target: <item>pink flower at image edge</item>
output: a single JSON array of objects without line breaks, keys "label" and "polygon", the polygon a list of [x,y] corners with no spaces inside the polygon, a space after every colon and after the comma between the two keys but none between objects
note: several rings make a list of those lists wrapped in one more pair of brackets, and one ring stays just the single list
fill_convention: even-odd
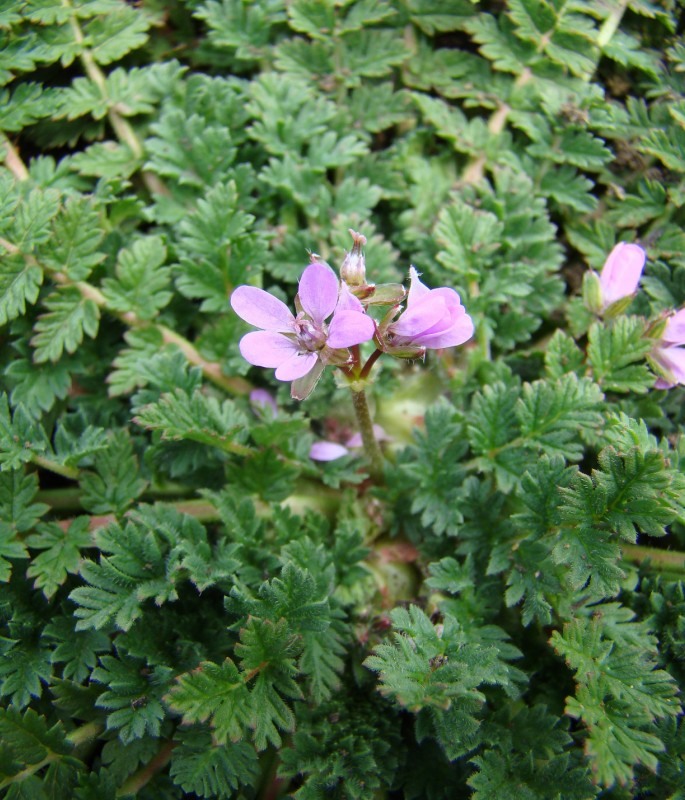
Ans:
[{"label": "pink flower at image edge", "polygon": [[[294,381],[306,375],[317,365],[323,348],[341,349],[370,340],[375,333],[375,323],[364,312],[360,302],[339,292],[340,285],[335,273],[326,265],[315,261],[305,269],[300,279],[298,297],[303,310],[296,317],[283,302],[262,289],[245,285],[237,287],[232,294],[230,300],[233,310],[245,321],[263,330],[247,333],[238,344],[242,355],[251,365],[276,369],[275,377],[282,381]],[[324,321],[333,314],[329,325]]]},{"label": "pink flower at image edge", "polygon": [[672,315],[668,320],[660,341],[651,354],[653,361],[657,363],[664,374],[656,381],[656,388],[661,389],[673,388],[676,384],[685,385],[685,307]]}]

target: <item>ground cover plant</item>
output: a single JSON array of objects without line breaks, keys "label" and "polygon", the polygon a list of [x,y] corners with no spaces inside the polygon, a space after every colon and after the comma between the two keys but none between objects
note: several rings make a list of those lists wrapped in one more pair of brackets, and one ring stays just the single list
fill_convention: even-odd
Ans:
[{"label": "ground cover plant", "polygon": [[685,45],[674,0],[482,0],[176,0],[7,0],[0,8],[0,792],[2,798],[351,798],[565,800],[685,797],[685,737],[681,704],[685,667],[685,389]]}]

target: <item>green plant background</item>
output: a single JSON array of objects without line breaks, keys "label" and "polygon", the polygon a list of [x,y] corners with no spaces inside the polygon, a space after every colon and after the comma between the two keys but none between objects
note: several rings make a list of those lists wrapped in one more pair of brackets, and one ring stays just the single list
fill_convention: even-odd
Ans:
[{"label": "green plant background", "polygon": [[[576,0],[291,0],[242,1],[7,0],[0,7],[0,391],[0,796],[10,798],[368,798],[564,800],[685,797],[685,737],[678,695],[685,676],[683,388],[657,392],[645,357],[654,345],[646,322],[685,304],[685,47],[677,2]],[[402,282],[414,263],[428,285],[456,287],[477,326],[474,342],[419,363],[383,362],[369,391],[375,415],[392,437],[384,481],[370,485],[359,457],[316,466],[307,456],[313,440],[352,432],[352,404],[330,373],[299,406],[264,370],[248,369],[236,346],[246,327],[229,308],[232,288],[250,282],[291,301],[309,250],[337,265],[350,245],[348,228],[364,232],[369,279]],[[641,290],[627,315],[595,322],[579,298],[580,282],[619,241],[638,241],[649,253]],[[254,410],[247,397],[254,386],[275,392],[278,414]]]}]

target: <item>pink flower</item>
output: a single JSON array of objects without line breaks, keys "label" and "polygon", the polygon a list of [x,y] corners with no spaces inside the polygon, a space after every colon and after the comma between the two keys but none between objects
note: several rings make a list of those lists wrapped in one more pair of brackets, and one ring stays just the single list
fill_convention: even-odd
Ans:
[{"label": "pink flower", "polygon": [[678,384],[685,385],[685,307],[672,315],[668,320],[660,341],[651,354],[652,359],[662,376],[657,379],[656,388],[663,389],[671,388]]},{"label": "pink flower", "polygon": [[[319,461],[331,461],[340,458],[349,453],[350,449],[357,449],[363,447],[362,437],[360,433],[355,433],[348,439],[344,445],[337,442],[327,441],[319,441],[312,444],[309,455],[312,460]],[[379,442],[392,440],[380,425],[374,424],[373,429],[375,438]]]},{"label": "pink flower", "polygon": [[[375,323],[365,313],[361,304],[346,288],[342,289],[337,277],[329,266],[316,261],[305,269],[300,279],[298,297],[300,310],[296,317],[283,302],[261,289],[245,285],[237,287],[231,296],[231,304],[235,312],[245,321],[263,330],[247,333],[238,344],[242,355],[252,365],[276,369],[275,376],[280,381],[295,381],[302,378],[316,368],[322,368],[328,363],[345,364],[349,354],[336,351],[370,340],[375,332]],[[330,324],[325,323],[332,313]]]},{"label": "pink flower", "polygon": [[602,309],[606,309],[614,303],[635,293],[645,264],[646,254],[643,248],[635,244],[619,243],[613,248],[604,265],[599,279],[601,292]]},{"label": "pink flower", "polygon": [[472,319],[466,312],[456,291],[450,288],[442,288],[430,289],[420,281],[416,269],[410,267],[410,287],[407,298],[406,308],[398,319],[387,326],[384,338],[390,352],[396,351],[396,354],[415,356],[425,349],[447,348],[465,343],[474,335],[474,325]]}]

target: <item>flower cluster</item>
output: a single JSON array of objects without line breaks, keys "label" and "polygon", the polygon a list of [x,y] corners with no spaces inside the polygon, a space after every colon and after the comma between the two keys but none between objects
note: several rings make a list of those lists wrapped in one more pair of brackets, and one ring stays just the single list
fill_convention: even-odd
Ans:
[{"label": "flower cluster", "polygon": [[[646,254],[643,248],[636,244],[620,243],[614,247],[606,260],[600,275],[588,273],[584,286],[584,293],[588,309],[610,319],[625,311],[636,293],[646,261]],[[685,309],[681,309],[667,318],[650,326],[650,332],[661,330],[658,341],[648,358],[659,376],[654,388],[666,389],[685,384]]]},{"label": "flower cluster", "polygon": [[[456,291],[450,288],[430,289],[422,283],[416,270],[411,267],[409,291],[396,284],[378,286],[367,284],[364,255],[361,249],[366,240],[361,234],[351,231],[355,245],[343,262],[340,281],[330,266],[314,255],[300,278],[294,314],[282,301],[260,288],[244,285],[236,288],[230,298],[233,310],[245,321],[261,330],[246,334],[239,343],[240,353],[252,365],[276,369],[275,376],[280,381],[292,381],[292,397],[303,400],[311,391],[327,365],[339,367],[351,381],[364,381],[379,355],[386,353],[399,358],[415,358],[424,356],[427,349],[440,349],[463,344],[473,336],[474,326]],[[358,346],[373,339],[376,349],[365,364],[361,364]],[[369,306],[392,306],[379,323],[368,312]]]}]

